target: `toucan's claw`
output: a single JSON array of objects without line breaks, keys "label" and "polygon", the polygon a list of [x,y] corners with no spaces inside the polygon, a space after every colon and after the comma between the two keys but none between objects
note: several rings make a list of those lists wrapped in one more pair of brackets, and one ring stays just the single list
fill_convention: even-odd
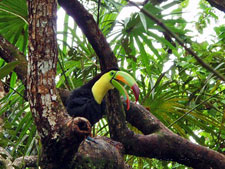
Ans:
[{"label": "toucan's claw", "polygon": [[94,142],[95,144],[99,144],[95,141],[95,139],[89,136],[88,136],[85,141],[89,142],[87,143]]}]

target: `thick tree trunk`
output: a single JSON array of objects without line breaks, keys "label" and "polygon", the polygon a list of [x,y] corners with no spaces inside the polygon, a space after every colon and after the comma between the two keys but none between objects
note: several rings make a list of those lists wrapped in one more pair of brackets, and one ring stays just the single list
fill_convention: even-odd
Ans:
[{"label": "thick tree trunk", "polygon": [[62,103],[55,87],[55,80],[57,60],[56,24],[56,19],[57,5],[56,0],[28,0],[29,18],[29,52],[27,80],[28,98],[30,104],[30,108],[39,134],[41,138],[43,148],[42,153],[41,164],[42,168],[69,168],[71,165],[72,159],[77,150],[78,147],[82,140],[89,135],[91,131],[90,124],[85,118],[71,118],[67,113]]}]

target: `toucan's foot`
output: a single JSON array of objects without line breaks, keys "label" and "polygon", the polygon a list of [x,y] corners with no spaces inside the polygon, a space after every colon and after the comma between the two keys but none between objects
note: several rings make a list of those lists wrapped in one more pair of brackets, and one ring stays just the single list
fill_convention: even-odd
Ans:
[{"label": "toucan's foot", "polygon": [[93,137],[88,136],[85,141],[90,142],[95,142],[93,143],[98,144],[95,140],[96,139],[91,138]]}]

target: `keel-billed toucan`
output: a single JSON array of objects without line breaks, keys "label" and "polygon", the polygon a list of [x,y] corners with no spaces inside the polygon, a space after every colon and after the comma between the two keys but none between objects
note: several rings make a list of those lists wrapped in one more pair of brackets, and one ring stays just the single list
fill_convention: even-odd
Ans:
[{"label": "keel-billed toucan", "polygon": [[128,73],[121,71],[112,69],[98,75],[86,84],[79,88],[74,90],[71,95],[68,99],[66,103],[67,110],[70,115],[74,117],[84,117],[88,119],[90,121],[91,125],[93,125],[100,120],[105,113],[105,104],[104,97],[108,91],[109,90],[114,88],[114,87],[123,95],[126,100],[127,104],[127,109],[129,109],[130,104],[128,95],[126,91],[123,87],[118,81],[120,81],[126,84],[130,87],[131,87],[134,93],[137,102],[139,95],[139,89],[136,82],[135,81]]}]

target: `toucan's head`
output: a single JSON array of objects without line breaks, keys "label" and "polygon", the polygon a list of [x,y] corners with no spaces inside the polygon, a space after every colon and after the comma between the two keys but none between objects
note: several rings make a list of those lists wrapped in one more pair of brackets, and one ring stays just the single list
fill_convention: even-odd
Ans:
[{"label": "toucan's head", "polygon": [[125,72],[121,71],[114,70],[110,70],[101,76],[98,81],[96,81],[92,88],[92,92],[95,99],[97,103],[101,104],[103,98],[108,91],[109,90],[114,88],[115,87],[124,97],[127,103],[127,110],[129,109],[130,105],[129,97],[125,89],[119,82],[122,82],[130,87],[133,91],[136,101],[138,100],[139,94],[139,90],[138,86],[136,82],[132,77],[132,76]]}]

